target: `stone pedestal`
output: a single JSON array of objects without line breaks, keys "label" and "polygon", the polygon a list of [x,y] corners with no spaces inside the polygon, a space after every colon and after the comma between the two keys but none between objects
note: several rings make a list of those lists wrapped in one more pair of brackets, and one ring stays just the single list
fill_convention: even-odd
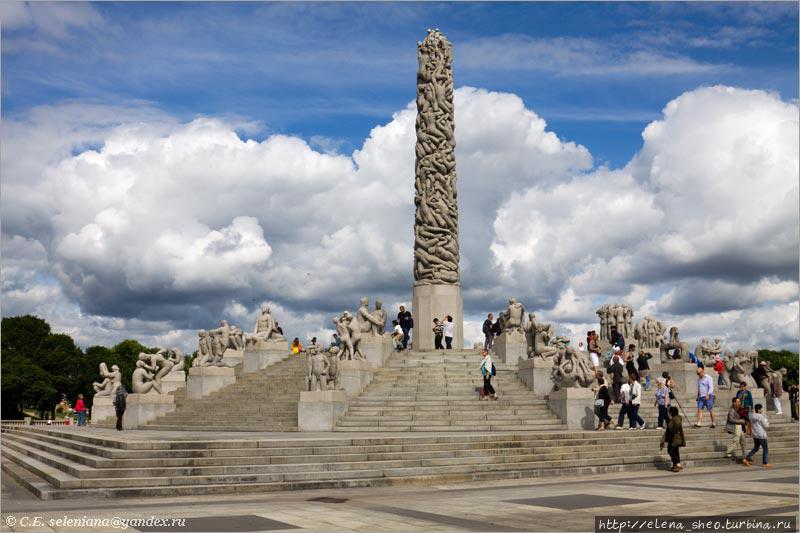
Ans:
[{"label": "stone pedestal", "polygon": [[463,303],[460,285],[417,285],[413,286],[412,303],[412,314],[414,322],[413,335],[413,349],[418,350],[434,350],[433,319],[438,318],[442,323],[447,315],[453,316],[454,330],[452,348],[456,350],[463,350]]},{"label": "stone pedestal", "polygon": [[374,367],[378,368],[383,366],[385,362],[393,352],[393,348],[391,339],[389,335],[380,336],[362,335],[360,342],[360,351],[365,356],[367,361]]},{"label": "stone pedestal", "polygon": [[527,341],[525,336],[522,332],[516,331],[503,333],[494,339],[493,349],[500,360],[509,365],[517,365],[519,361],[527,359]]},{"label": "stone pedestal", "polygon": [[95,396],[92,401],[91,414],[91,423],[105,422],[112,419],[115,419],[116,415],[115,409],[113,403],[113,398],[110,396]]},{"label": "stone pedestal", "polygon": [[227,348],[223,354],[222,362],[224,366],[233,367],[243,363],[244,356],[244,352],[241,350],[236,350],[231,348]]},{"label": "stone pedestal", "polygon": [[345,360],[339,362],[339,382],[340,386],[347,394],[351,398],[358,396],[366,387],[371,381],[373,377],[373,366],[369,361],[357,360]]},{"label": "stone pedestal", "polygon": [[553,387],[551,379],[551,374],[553,363],[552,357],[544,360],[539,357],[535,357],[531,359],[523,359],[519,360],[519,365],[518,378],[522,381],[538,396],[544,396],[550,393]]},{"label": "stone pedestal", "polygon": [[151,393],[141,394],[134,393],[127,396],[126,405],[126,410],[123,417],[123,429],[137,429],[149,422],[176,409],[173,396],[166,394]]},{"label": "stone pedestal", "polygon": [[347,394],[343,391],[327,390],[329,391],[301,392],[298,407],[298,431],[332,431],[338,419],[343,415],[347,408],[348,400]]},{"label": "stone pedestal", "polygon": [[198,399],[235,382],[235,372],[233,367],[203,366],[205,367],[192,367],[189,371],[189,376],[187,384],[187,397],[190,399]]},{"label": "stone pedestal", "polygon": [[[679,392],[691,396],[696,395],[697,387],[697,365],[694,363],[685,363],[679,360],[662,363],[661,366],[662,372],[665,371],[669,372],[677,386]],[[716,380],[714,383],[716,391]],[[654,379],[651,376],[651,381]]]},{"label": "stone pedestal", "polygon": [[186,386],[186,374],[184,370],[172,371],[161,379],[161,388],[163,394],[168,394],[173,392]]},{"label": "stone pedestal", "polygon": [[573,387],[551,392],[548,397],[548,405],[552,411],[556,413],[567,426],[568,429],[581,430],[593,430],[596,426],[596,417],[594,414],[594,394],[592,390],[588,388],[579,388]]},{"label": "stone pedestal", "polygon": [[248,373],[257,372],[271,365],[289,358],[290,354],[283,342],[279,348],[278,343],[269,342],[273,345],[268,347],[261,346],[252,348],[249,347],[244,350],[242,373]]}]

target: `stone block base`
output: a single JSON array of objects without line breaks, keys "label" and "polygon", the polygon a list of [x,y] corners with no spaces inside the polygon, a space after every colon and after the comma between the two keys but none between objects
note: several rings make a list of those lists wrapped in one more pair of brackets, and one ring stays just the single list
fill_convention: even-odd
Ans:
[{"label": "stone block base", "polygon": [[515,331],[513,332],[505,332],[495,338],[493,347],[494,351],[500,360],[509,365],[517,365],[519,361],[527,359],[527,341],[524,334],[520,332]]},{"label": "stone block base", "polygon": [[189,371],[189,376],[187,384],[187,397],[190,399],[199,399],[207,395],[235,382],[236,381],[234,368],[230,367],[204,366],[206,367],[192,367]]},{"label": "stone block base", "polygon": [[127,395],[126,410],[123,417],[123,429],[136,429],[142,427],[147,423],[176,409],[176,407],[173,396],[165,394],[152,393],[140,394],[135,393]]},{"label": "stone block base", "polygon": [[551,374],[553,363],[551,357],[543,361],[539,356],[531,359],[523,359],[519,361],[519,365],[518,378],[522,381],[538,396],[545,396],[549,394],[553,388],[553,384],[551,380]]},{"label": "stone block base", "polygon": [[242,350],[235,350],[231,348],[227,348],[223,354],[222,363],[225,366],[230,367],[234,367],[243,363],[244,353]]},{"label": "stone block base", "polygon": [[243,364],[242,373],[249,373],[257,372],[273,364],[280,362],[289,358],[290,354],[286,349],[279,350],[273,349],[253,349],[247,348],[244,353],[243,360]]},{"label": "stone block base", "polygon": [[393,344],[389,335],[379,336],[373,336],[365,335],[361,337],[360,348],[361,353],[365,356],[367,361],[375,368],[383,367],[386,360],[390,357],[393,352]]},{"label": "stone block base", "polygon": [[343,391],[328,390],[328,391],[301,392],[298,407],[298,431],[332,431],[338,420],[346,411],[348,403],[347,394]]},{"label": "stone block base", "polygon": [[184,370],[172,371],[161,379],[161,388],[163,394],[169,394],[186,386],[186,374]]},{"label": "stone block base", "polygon": [[556,413],[567,426],[568,429],[582,430],[591,430],[595,428],[597,420],[594,411],[594,394],[591,389],[585,388],[577,388],[573,387],[551,392],[548,397],[548,405],[552,411]]},{"label": "stone block base", "polygon": [[412,300],[412,314],[414,322],[413,337],[413,349],[418,350],[434,350],[433,319],[438,318],[442,323],[447,315],[452,316],[454,321],[454,330],[452,344],[452,348],[456,350],[463,350],[463,302],[460,285],[417,285],[413,287]]},{"label": "stone block base", "polygon": [[[697,387],[697,365],[693,363],[686,363],[676,359],[675,361],[665,362],[661,364],[662,371],[669,372],[677,386],[679,392],[690,395],[696,395]],[[654,379],[651,375],[651,381]],[[716,391],[716,380],[715,383],[714,381]]]},{"label": "stone block base", "polygon": [[356,360],[350,361],[339,361],[339,385],[347,394],[351,398],[358,396],[372,380],[374,375],[373,366],[369,361]]},{"label": "stone block base", "polygon": [[116,415],[115,409],[113,403],[113,398],[110,396],[95,396],[92,401],[91,414],[91,423],[106,422],[109,420],[115,419]]}]

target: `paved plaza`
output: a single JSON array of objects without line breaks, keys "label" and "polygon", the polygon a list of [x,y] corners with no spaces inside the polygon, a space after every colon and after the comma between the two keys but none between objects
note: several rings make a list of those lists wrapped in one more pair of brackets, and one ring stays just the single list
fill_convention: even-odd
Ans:
[{"label": "paved plaza", "polygon": [[[73,500],[40,501],[5,476],[2,486],[2,531],[108,531],[108,527],[60,527],[50,520],[79,519],[187,518],[185,526],[151,526],[128,527],[130,531],[519,531],[593,531],[595,515],[626,516],[781,516],[798,518],[798,470],[796,464],[778,465],[772,470],[735,466],[696,468],[677,474],[661,471],[628,472],[540,479],[508,480],[478,483],[286,492],[261,494],[111,500],[92,498]],[[42,526],[24,527],[20,523],[31,524],[37,516]]]}]

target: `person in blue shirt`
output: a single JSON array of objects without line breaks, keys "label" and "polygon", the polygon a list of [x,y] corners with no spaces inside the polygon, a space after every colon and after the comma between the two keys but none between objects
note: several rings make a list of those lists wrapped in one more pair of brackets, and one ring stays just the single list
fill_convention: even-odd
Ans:
[{"label": "person in blue shirt", "polygon": [[618,346],[621,350],[625,350],[625,343],[624,336],[617,330],[616,326],[611,326],[611,334],[610,339],[612,346]]},{"label": "person in blue shirt", "polygon": [[697,421],[695,426],[699,428],[702,424],[703,414],[703,409],[708,409],[711,420],[711,428],[715,427],[713,408],[714,406],[714,385],[713,380],[710,376],[706,375],[703,366],[697,369],[698,380],[697,397]]}]

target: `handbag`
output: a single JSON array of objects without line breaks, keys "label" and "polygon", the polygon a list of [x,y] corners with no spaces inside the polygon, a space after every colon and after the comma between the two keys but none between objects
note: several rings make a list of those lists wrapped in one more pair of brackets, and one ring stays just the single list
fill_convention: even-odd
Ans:
[{"label": "handbag", "polygon": [[491,371],[491,375],[494,376],[496,376],[496,368],[494,364],[492,363]]}]

